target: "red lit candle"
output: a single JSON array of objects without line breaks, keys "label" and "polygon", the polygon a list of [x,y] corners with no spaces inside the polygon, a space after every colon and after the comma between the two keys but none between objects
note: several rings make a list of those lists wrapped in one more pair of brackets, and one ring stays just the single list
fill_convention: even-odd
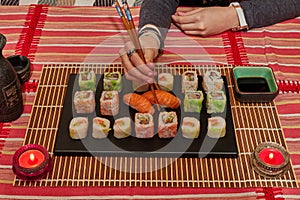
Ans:
[{"label": "red lit candle", "polygon": [[254,150],[251,161],[253,167],[256,172],[261,175],[269,178],[275,177],[279,177],[285,173],[289,168],[289,163],[290,157],[288,152],[284,147],[279,144],[272,142],[266,142],[258,145]]},{"label": "red lit candle", "polygon": [[35,144],[29,144],[24,146],[23,146],[16,151],[13,157],[13,170],[14,172],[19,178],[27,180],[37,180],[43,178],[52,168],[52,160],[47,150],[42,146]]},{"label": "red lit candle", "polygon": [[271,148],[265,148],[259,152],[259,158],[266,163],[272,165],[281,165],[284,161],[284,157],[281,152],[275,149]]},{"label": "red lit candle", "polygon": [[38,166],[44,162],[45,157],[43,153],[44,152],[42,152],[38,150],[28,150],[26,151],[20,155],[19,160],[19,164],[21,167],[28,168],[34,168]]}]

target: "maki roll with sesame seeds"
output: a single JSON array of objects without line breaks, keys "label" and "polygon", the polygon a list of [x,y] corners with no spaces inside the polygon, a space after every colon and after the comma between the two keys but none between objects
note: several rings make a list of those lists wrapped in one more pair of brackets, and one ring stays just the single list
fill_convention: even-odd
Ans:
[{"label": "maki roll with sesame seeds", "polygon": [[74,97],[74,103],[75,109],[77,113],[91,113],[95,111],[95,99],[94,92],[90,90],[88,91],[76,91]]},{"label": "maki roll with sesame seeds", "polygon": [[100,102],[100,113],[103,115],[113,116],[118,114],[119,112],[119,93],[116,91],[103,91],[101,95]]},{"label": "maki roll with sesame seeds", "polygon": [[135,129],[136,137],[139,138],[152,138],[154,135],[154,124],[153,117],[151,114],[147,113],[136,113],[135,116]]},{"label": "maki roll with sesame seeds", "polygon": [[172,138],[176,136],[177,132],[177,128],[178,122],[176,113],[173,111],[169,112],[162,112],[159,114],[158,129],[158,134],[159,138]]},{"label": "maki roll with sesame seeds", "polygon": [[208,70],[204,75],[203,79],[202,86],[205,91],[217,91],[222,90],[224,83],[224,82],[219,71],[215,70]]},{"label": "maki roll with sesame seeds", "polygon": [[183,93],[188,90],[193,90],[193,91],[197,90],[198,86],[198,80],[197,73],[194,71],[185,71],[182,75],[182,91],[181,89],[182,93]]}]

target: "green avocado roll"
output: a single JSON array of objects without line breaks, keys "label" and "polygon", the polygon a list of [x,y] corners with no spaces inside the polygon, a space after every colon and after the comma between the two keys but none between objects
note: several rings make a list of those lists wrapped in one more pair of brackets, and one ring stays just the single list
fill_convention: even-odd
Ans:
[{"label": "green avocado roll", "polygon": [[120,92],[122,89],[122,77],[120,72],[116,71],[117,72],[105,72],[104,74],[103,85],[103,89],[106,91],[116,91]]},{"label": "green avocado roll", "polygon": [[185,91],[184,102],[184,111],[187,112],[195,112],[199,113],[201,112],[203,99],[204,99],[202,91],[195,91],[187,90],[189,91]]},{"label": "green avocado roll", "polygon": [[79,73],[79,84],[80,90],[89,90],[96,91],[96,76],[94,71],[83,71]]},{"label": "green avocado roll", "polygon": [[221,113],[225,110],[226,104],[226,96],[223,91],[209,91],[211,92],[207,92],[207,103],[206,101],[207,107],[207,113]]}]

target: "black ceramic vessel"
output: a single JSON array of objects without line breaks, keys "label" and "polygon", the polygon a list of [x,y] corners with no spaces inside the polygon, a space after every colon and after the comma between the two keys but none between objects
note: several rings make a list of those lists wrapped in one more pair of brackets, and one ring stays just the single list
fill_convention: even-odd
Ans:
[{"label": "black ceramic vessel", "polygon": [[21,84],[25,83],[30,77],[30,61],[27,57],[20,55],[15,55],[7,57],[7,59],[11,64],[15,70],[18,76],[19,80]]},{"label": "black ceramic vessel", "polygon": [[22,114],[23,110],[22,92],[21,89],[19,80],[16,72],[10,62],[3,56],[2,51],[4,47],[6,44],[6,39],[4,35],[0,34],[0,90],[0,122],[7,122],[15,120]]}]

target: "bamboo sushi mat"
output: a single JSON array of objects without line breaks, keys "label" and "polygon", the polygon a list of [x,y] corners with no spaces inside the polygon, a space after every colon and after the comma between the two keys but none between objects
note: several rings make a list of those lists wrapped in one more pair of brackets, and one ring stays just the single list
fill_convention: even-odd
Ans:
[{"label": "bamboo sushi mat", "polygon": [[43,65],[42,73],[34,103],[25,138],[24,144],[33,143],[43,145],[51,153],[53,160],[53,168],[44,179],[32,182],[15,178],[14,186],[133,186],[156,187],[206,187],[221,188],[262,187],[282,187],[297,188],[296,177],[292,166],[282,178],[267,179],[256,174],[252,168],[250,162],[251,154],[258,143],[270,141],[278,143],[287,148],[284,136],[274,102],[266,103],[241,103],[234,98],[233,87],[233,82],[230,77],[232,66],[196,66],[188,65],[158,66],[157,71],[162,72],[169,72],[179,76],[184,70],[196,70],[199,75],[209,69],[218,69],[227,79],[231,108],[239,154],[238,158],[184,158],[144,157],[123,157],[59,156],[53,155],[53,150],[68,82],[68,75],[78,73],[81,69],[94,70],[98,75],[108,70],[124,72],[121,65],[104,65],[96,64],[92,65],[56,64]]}]

